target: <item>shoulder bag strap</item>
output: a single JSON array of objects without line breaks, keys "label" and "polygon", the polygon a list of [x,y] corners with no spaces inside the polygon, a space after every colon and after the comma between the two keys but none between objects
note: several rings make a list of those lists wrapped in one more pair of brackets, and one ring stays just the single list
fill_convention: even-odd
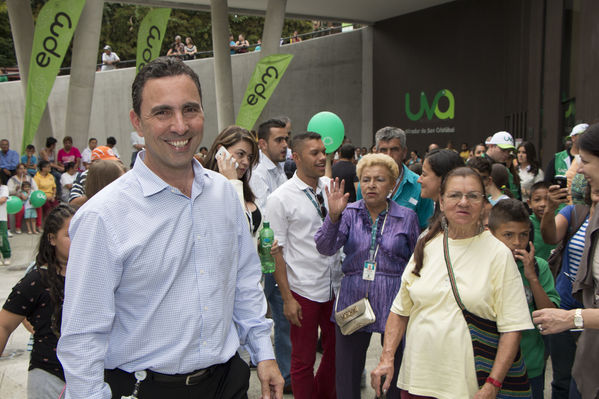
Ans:
[{"label": "shoulder bag strap", "polygon": [[450,258],[449,254],[448,241],[448,232],[444,230],[443,242],[443,246],[445,262],[447,268],[449,279],[454,297],[458,305],[462,311],[465,310],[465,307],[461,300],[453,272]]}]

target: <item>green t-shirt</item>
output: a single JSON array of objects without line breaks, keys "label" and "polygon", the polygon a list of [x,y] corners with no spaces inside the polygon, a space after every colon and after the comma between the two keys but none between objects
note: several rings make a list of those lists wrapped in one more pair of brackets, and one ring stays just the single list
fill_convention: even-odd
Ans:
[{"label": "green t-shirt", "polygon": [[[545,349],[542,337],[538,329],[522,331],[522,337],[520,345],[529,378],[533,378],[539,376],[543,373],[545,365]],[[560,297],[555,288],[553,276],[546,261],[538,257],[535,257],[538,265],[539,281],[541,285],[551,301],[559,308],[560,303]],[[536,308],[533,295],[528,281],[524,275],[524,268],[522,262],[517,261],[517,265],[521,275],[530,312],[532,313]]]},{"label": "green t-shirt", "polygon": [[540,221],[534,213],[530,217],[530,219],[534,229],[534,240],[533,244],[535,249],[535,256],[543,259],[547,261],[552,251],[557,245],[551,245],[544,242],[542,236],[540,226]]}]

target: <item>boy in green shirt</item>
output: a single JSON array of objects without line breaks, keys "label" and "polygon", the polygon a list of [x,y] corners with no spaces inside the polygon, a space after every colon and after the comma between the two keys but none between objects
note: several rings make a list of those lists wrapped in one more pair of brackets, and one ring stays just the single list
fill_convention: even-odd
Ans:
[{"label": "boy in green shirt", "polygon": [[540,228],[540,224],[547,205],[549,184],[543,181],[534,184],[531,188],[530,196],[527,203],[533,214],[529,216],[534,230],[534,240],[535,256],[543,259],[547,262],[552,250],[557,246],[553,245],[547,244],[543,240]]},{"label": "boy in green shirt", "polygon": [[[489,228],[494,236],[504,243],[512,252],[521,275],[530,312],[538,309],[559,307],[560,301],[559,295],[555,289],[553,277],[546,261],[539,257],[535,257],[535,247],[529,240],[530,222],[528,213],[523,203],[514,199],[506,199],[499,202],[492,208],[489,218]],[[541,334],[535,329],[522,332],[522,338],[520,344],[523,358],[526,365],[534,399],[544,397],[545,346]]]}]

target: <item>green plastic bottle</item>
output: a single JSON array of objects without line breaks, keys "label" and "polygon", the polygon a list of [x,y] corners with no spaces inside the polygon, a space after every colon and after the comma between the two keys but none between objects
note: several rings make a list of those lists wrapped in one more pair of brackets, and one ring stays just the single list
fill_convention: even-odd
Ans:
[{"label": "green plastic bottle", "polygon": [[275,264],[274,259],[270,253],[274,239],[274,231],[270,228],[269,223],[265,221],[262,228],[259,233],[259,254],[261,262],[262,268],[262,273],[273,273],[275,270]]}]

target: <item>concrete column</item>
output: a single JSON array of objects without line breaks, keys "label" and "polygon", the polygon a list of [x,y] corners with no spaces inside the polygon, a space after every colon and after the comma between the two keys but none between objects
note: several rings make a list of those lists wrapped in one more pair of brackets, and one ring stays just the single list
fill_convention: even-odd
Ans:
[{"label": "concrete column", "polygon": [[233,101],[232,69],[228,37],[229,37],[228,10],[227,0],[211,0],[211,14],[214,62],[216,101],[218,128],[219,132],[227,126],[234,124],[235,120],[235,115]]},{"label": "concrete column", "polygon": [[76,146],[83,149],[87,143],[92,105],[99,41],[102,19],[104,0],[87,0],[82,12],[78,25],[74,34],[70,78],[66,112],[65,131],[72,135]]},{"label": "concrete column", "polygon": [[280,40],[284,23],[286,3],[287,0],[268,0],[262,40],[261,54],[261,58],[278,53],[280,46]]},{"label": "concrete column", "polygon": [[368,27],[361,30],[362,52],[362,94],[361,98],[362,104],[362,122],[360,138],[361,145],[369,148],[375,143],[374,136],[375,132],[373,124],[373,39],[374,33],[372,27]]},{"label": "concrete column", "polygon": [[[7,6],[11,28],[23,91],[26,95],[28,77],[34,32],[34,22],[31,9],[30,2],[21,0],[7,0]],[[39,151],[45,144],[45,138],[49,136],[53,136],[53,130],[49,110],[47,105],[43,114],[33,143]],[[10,143],[13,149],[20,151],[21,143]]]}]

